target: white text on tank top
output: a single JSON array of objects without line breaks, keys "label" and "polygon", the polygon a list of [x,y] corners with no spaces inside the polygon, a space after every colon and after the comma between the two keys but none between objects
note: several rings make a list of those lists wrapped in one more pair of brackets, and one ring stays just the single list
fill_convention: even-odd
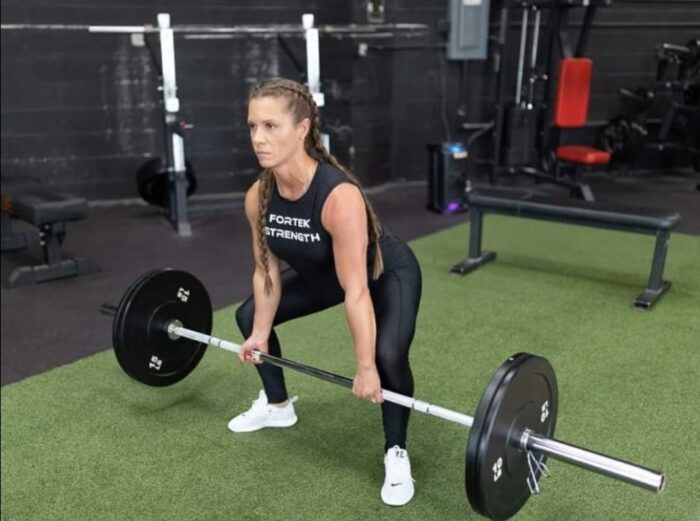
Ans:
[{"label": "white text on tank top", "polygon": [[314,231],[311,224],[311,219],[292,217],[270,213],[268,220],[268,224],[265,228],[265,234],[271,237],[304,243],[320,242],[321,238],[320,234]]}]

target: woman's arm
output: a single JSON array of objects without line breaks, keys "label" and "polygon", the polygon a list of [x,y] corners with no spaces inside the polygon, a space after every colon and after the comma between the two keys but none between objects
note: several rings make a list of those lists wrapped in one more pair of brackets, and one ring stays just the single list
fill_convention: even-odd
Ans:
[{"label": "woman's arm", "polygon": [[244,343],[238,356],[243,362],[250,356],[246,353],[253,349],[257,349],[263,352],[267,352],[267,345],[281,296],[281,280],[279,262],[278,258],[268,249],[267,254],[269,273],[272,283],[272,287],[269,293],[265,293],[265,282],[266,274],[264,265],[261,258],[257,225],[259,198],[258,200],[259,180],[248,190],[245,200],[245,210],[251,229],[255,266],[253,278],[253,290],[255,306],[253,332]]},{"label": "woman's arm", "polygon": [[350,183],[342,183],[332,190],[327,199],[322,212],[322,223],[332,237],[336,274],[345,294],[344,302],[347,320],[354,344],[357,367],[353,391],[358,397],[375,401],[382,401],[380,383],[375,361],[376,326],[373,306],[368,286],[367,273],[367,258],[368,238],[366,209],[364,200],[358,188]]}]

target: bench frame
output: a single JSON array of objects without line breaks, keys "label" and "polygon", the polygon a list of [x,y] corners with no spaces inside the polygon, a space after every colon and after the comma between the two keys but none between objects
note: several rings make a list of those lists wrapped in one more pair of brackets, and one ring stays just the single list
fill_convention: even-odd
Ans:
[{"label": "bench frame", "polygon": [[[65,236],[65,221],[61,221],[47,224],[39,226],[38,239],[43,251],[43,263],[38,264],[18,266],[11,273],[6,281],[7,287],[11,288],[82,275],[94,274],[100,271],[99,267],[91,260],[80,257],[62,258],[61,245]],[[32,243],[28,239],[27,246]]]},{"label": "bench frame", "polygon": [[525,212],[516,210],[494,209],[486,209],[470,203],[469,207],[470,221],[469,256],[451,268],[452,273],[464,275],[497,258],[495,252],[482,250],[482,239],[484,214],[489,213],[544,220],[631,232],[652,235],[656,238],[650,273],[646,288],[634,299],[634,306],[639,308],[650,309],[671,286],[671,282],[663,279],[663,275],[670,237],[671,229],[662,229],[654,230],[637,226],[615,223],[604,223],[587,221],[581,218],[549,215],[544,212]]},{"label": "bench frame", "polygon": [[2,211],[0,215],[1,222],[0,226],[1,244],[1,251],[2,253],[25,249],[33,244],[38,242],[38,236],[35,231],[29,232],[17,232],[13,231],[12,218],[9,213]]},{"label": "bench frame", "polygon": [[[37,264],[29,264],[16,267],[10,274],[5,283],[7,287],[11,288],[82,275],[98,273],[100,269],[94,261],[80,257],[63,258],[61,248],[66,232],[66,220],[52,220],[38,224],[13,210],[12,198],[3,197],[2,220],[2,253],[27,249],[38,243],[42,248],[42,262]],[[33,225],[36,229],[20,232],[12,232],[12,219],[18,219]],[[26,195],[35,194],[31,190],[23,193],[18,199]],[[68,220],[77,220],[73,217]]]}]

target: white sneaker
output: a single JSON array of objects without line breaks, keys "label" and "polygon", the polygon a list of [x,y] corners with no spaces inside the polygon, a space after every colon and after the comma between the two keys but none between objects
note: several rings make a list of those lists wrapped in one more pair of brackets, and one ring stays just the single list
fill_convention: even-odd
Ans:
[{"label": "white sneaker", "polygon": [[411,475],[411,470],[409,457],[407,451],[398,446],[394,446],[388,450],[384,458],[385,472],[385,479],[381,491],[381,497],[384,503],[391,506],[401,506],[407,504],[412,498],[415,492],[414,485],[414,481]]},{"label": "white sneaker", "polygon": [[277,407],[269,404],[264,390],[261,390],[257,399],[253,401],[251,408],[247,411],[233,418],[228,424],[228,429],[235,433],[248,432],[252,432],[267,427],[289,427],[295,424],[298,419],[295,413],[293,404],[297,399],[296,395],[290,399],[288,403],[285,407]]}]

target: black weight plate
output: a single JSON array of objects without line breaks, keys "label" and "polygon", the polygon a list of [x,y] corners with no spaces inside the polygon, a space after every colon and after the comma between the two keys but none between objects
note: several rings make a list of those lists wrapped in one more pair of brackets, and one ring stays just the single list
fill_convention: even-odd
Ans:
[{"label": "black weight plate", "polygon": [[[164,270],[154,270],[144,274],[135,280],[128,288],[122,297],[117,308],[114,318],[112,330],[113,346],[115,346],[122,340],[118,340],[122,334],[122,325],[125,314],[124,312],[131,300],[131,296],[135,290],[139,288],[145,279]],[[117,358],[124,371],[131,376],[132,376],[129,372],[129,368],[124,366],[121,362],[118,355]]]},{"label": "black weight plate", "polygon": [[478,451],[480,437],[474,433],[480,433],[483,429],[485,418],[491,406],[491,404],[502,384],[502,380],[511,369],[515,368],[527,358],[526,353],[520,353],[512,356],[497,369],[486,387],[477,407],[476,413],[474,417],[474,422],[470,430],[467,446],[467,456],[465,464],[465,485],[467,496],[473,509],[479,512],[483,512],[483,507],[481,503],[481,497],[478,491],[479,476],[477,470],[476,459],[469,455]]},{"label": "black weight plate", "polygon": [[526,452],[519,449],[520,438],[525,429],[552,438],[556,422],[558,403],[558,390],[554,370],[546,359],[521,352],[508,359],[496,372],[489,383],[479,404],[468,440],[465,478],[467,495],[472,506],[479,513],[493,520],[505,520],[517,514],[532,494],[528,485],[529,467]]},{"label": "black weight plate", "polygon": [[[139,194],[143,200],[152,205],[164,208],[168,206],[169,191],[167,170],[165,160],[161,157],[156,157],[148,161],[141,166],[137,172],[137,189]],[[196,191],[197,182],[194,170],[190,162],[186,159],[185,164],[186,170],[187,188],[186,192],[188,197]]]},{"label": "black weight plate", "polygon": [[617,116],[609,121],[601,130],[601,145],[603,149],[612,154],[617,154],[622,153],[629,144],[630,138],[630,122],[628,118],[624,116]]},{"label": "black weight plate", "polygon": [[116,314],[113,332],[113,341],[115,353],[121,366],[128,375],[141,382],[153,386],[164,386],[173,384],[185,378],[198,364],[205,352],[206,344],[183,338],[172,340],[166,332],[167,323],[177,319],[186,328],[209,334],[212,326],[212,311],[210,299],[204,286],[191,274],[176,270],[157,270],[144,275],[131,286],[121,301]]}]

